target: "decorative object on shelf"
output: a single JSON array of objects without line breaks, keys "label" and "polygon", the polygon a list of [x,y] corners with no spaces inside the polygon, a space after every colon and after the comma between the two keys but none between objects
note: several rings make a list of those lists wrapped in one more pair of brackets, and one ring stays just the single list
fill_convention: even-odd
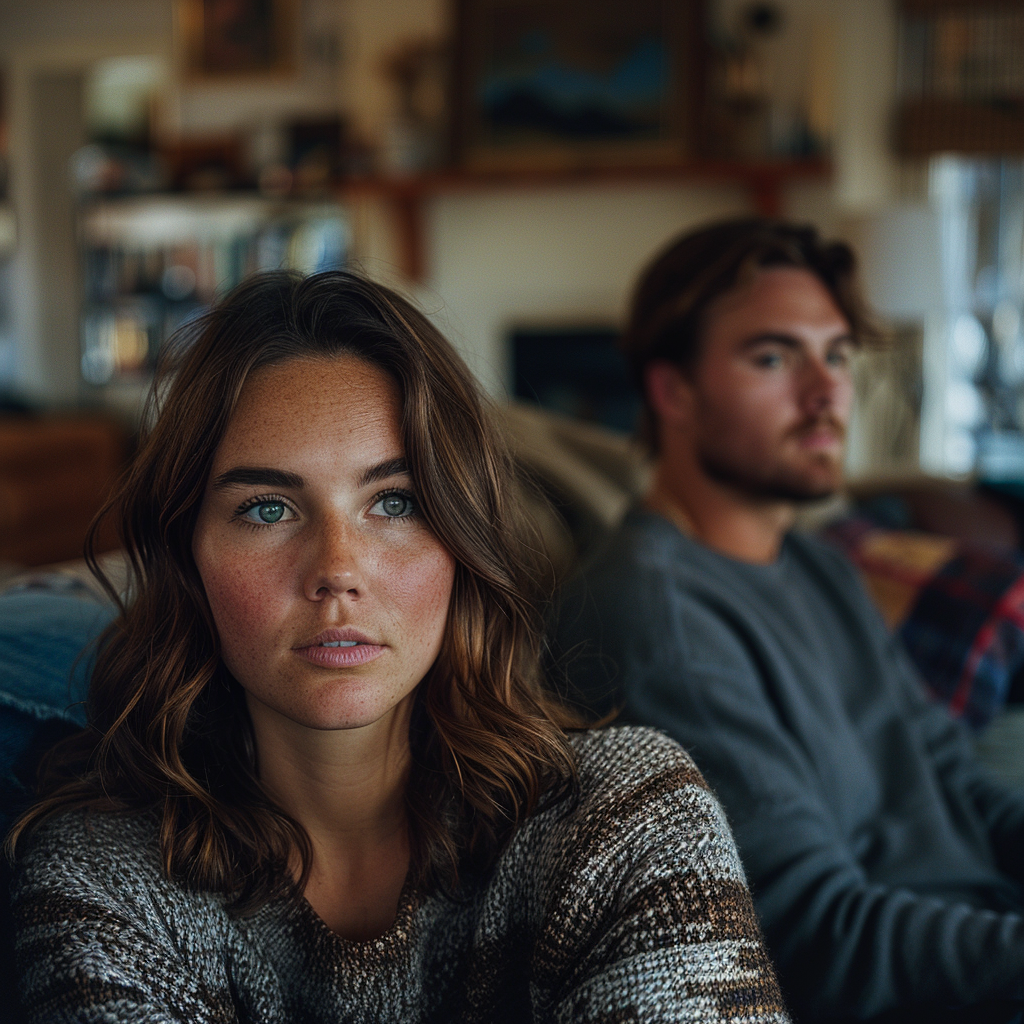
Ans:
[{"label": "decorative object on shelf", "polygon": [[943,152],[985,154],[1024,153],[1024,8],[1018,0],[903,0],[900,25],[899,101],[897,135],[900,150],[906,155],[919,156]]},{"label": "decorative object on shelf", "polygon": [[776,46],[787,30],[786,17],[779,4],[758,0],[738,8],[728,29],[717,33],[714,44],[707,116],[703,133],[708,154],[735,160],[759,160],[821,156],[825,142],[811,130],[806,102],[790,97],[783,99],[772,86],[773,69],[768,58],[769,47]]},{"label": "decorative object on shelf", "polygon": [[447,46],[428,36],[408,38],[388,52],[383,63],[383,72],[394,94],[395,110],[385,130],[385,140],[380,162],[384,174],[407,175],[437,169],[445,160],[445,138],[447,130],[447,110],[446,81],[449,72]]},{"label": "decorative object on shelf", "polygon": [[607,163],[674,161],[694,153],[704,78],[704,0],[516,0],[459,0],[453,63],[452,144],[454,160],[469,167],[566,166]]},{"label": "decorative object on shelf", "polygon": [[[824,124],[812,128],[812,106],[822,106],[822,98],[813,94],[825,84],[814,80],[809,67],[806,71],[809,79],[797,95],[792,88],[780,88],[780,75],[780,65],[786,62],[788,35],[791,31],[787,15],[778,3],[754,0],[732,12],[730,22],[713,32],[706,114],[702,134],[707,155],[736,160],[797,159],[821,157],[829,146]],[[811,45],[820,47],[822,39]],[[817,58],[812,51],[811,64]]]},{"label": "decorative object on shelf", "polygon": [[346,129],[343,120],[338,116],[296,120],[288,123],[289,153],[289,162],[296,190],[302,193],[324,192],[342,174]]},{"label": "decorative object on shelf", "polygon": [[230,135],[182,138],[167,142],[161,147],[160,156],[168,171],[170,182],[173,188],[188,191],[218,191],[246,184],[242,139],[236,135]]},{"label": "decorative object on shelf", "polygon": [[184,75],[191,80],[222,80],[236,78],[291,76],[296,72],[299,25],[299,0],[177,0],[178,29]]}]

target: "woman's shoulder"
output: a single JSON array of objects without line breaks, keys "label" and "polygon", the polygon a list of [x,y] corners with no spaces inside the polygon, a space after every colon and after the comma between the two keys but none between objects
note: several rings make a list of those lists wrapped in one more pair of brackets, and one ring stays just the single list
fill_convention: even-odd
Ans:
[{"label": "woman's shoulder", "polygon": [[723,811],[688,754],[671,739],[649,728],[622,727],[569,734],[577,756],[579,783],[577,798],[547,807],[527,823],[508,852],[509,871],[516,870],[515,904],[533,929],[535,962],[544,966],[533,979],[540,1002],[560,992],[559,1019],[624,1019],[643,1005],[653,1011],[637,1019],[655,1019],[654,1007],[685,1005],[696,984],[721,1019],[782,1022],[787,1019],[761,938],[740,860]]},{"label": "woman's shoulder", "polygon": [[655,729],[627,726],[570,733],[570,742],[576,753],[579,779],[578,799],[560,810],[556,806],[550,810],[552,827],[571,830],[575,840],[605,851],[611,848],[607,840],[614,834],[620,854],[629,860],[633,854],[621,842],[628,837],[637,852],[649,852],[653,845],[672,847],[674,860],[681,869],[714,846],[726,856],[719,869],[742,880],[743,876],[725,814],[690,756],[673,740]]},{"label": "woman's shoulder", "polygon": [[[164,876],[160,846],[160,819],[155,813],[72,810],[46,820],[28,836],[16,866],[11,901],[16,953],[22,969],[21,994],[29,1020],[151,1020],[186,1020],[212,1024],[236,1019],[227,964],[240,964],[245,983],[245,999],[276,1007],[276,982],[253,952],[255,941],[231,919],[217,895],[197,891]],[[253,1019],[271,1019],[269,1014],[255,1014]]]},{"label": "woman's shoulder", "polygon": [[19,866],[27,870],[36,870],[41,867],[82,874],[106,868],[135,871],[146,875],[155,868],[159,874],[158,821],[151,811],[106,811],[87,808],[77,808],[53,814],[39,823],[23,841],[23,850],[19,857]]},{"label": "woman's shoulder", "polygon": [[580,805],[590,810],[599,805],[611,807],[623,802],[632,804],[639,795],[648,801],[657,799],[659,795],[683,797],[702,806],[715,804],[708,786],[692,758],[677,742],[656,729],[633,726],[614,726],[608,728],[579,731],[569,734],[569,741],[577,756]]},{"label": "woman's shoulder", "polygon": [[706,784],[691,757],[676,741],[657,729],[638,726],[613,726],[605,728],[580,730],[570,733],[568,738],[577,755],[581,780],[605,781],[608,774],[613,773],[625,783],[636,782],[666,773],[686,777],[688,783],[707,789]]},{"label": "woman's shoulder", "polygon": [[159,840],[159,818],[150,811],[105,811],[75,808],[44,820],[25,840],[16,865],[12,885],[12,902],[23,907],[74,904],[83,919],[95,913],[140,924],[149,923],[160,933],[167,925],[176,906],[190,915],[216,913],[220,906],[206,895],[194,893],[164,877]]}]

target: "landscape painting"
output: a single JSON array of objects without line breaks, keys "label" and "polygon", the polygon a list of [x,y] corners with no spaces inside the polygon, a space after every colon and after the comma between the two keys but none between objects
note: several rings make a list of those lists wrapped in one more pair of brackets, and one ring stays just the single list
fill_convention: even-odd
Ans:
[{"label": "landscape painting", "polygon": [[463,0],[456,58],[457,103],[457,142],[462,157],[471,160],[487,153],[545,152],[586,149],[624,152],[623,147],[662,147],[678,151],[685,146],[697,52],[694,11],[684,0],[633,0],[629,4],[616,0],[532,0]]}]

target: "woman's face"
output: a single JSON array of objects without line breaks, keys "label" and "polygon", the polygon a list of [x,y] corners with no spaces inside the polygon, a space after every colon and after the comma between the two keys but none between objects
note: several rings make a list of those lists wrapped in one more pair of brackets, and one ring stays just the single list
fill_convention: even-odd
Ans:
[{"label": "woman's face", "polygon": [[399,432],[399,398],[388,376],[355,356],[331,358],[299,358],[259,370],[250,377],[215,456],[196,526],[192,549],[217,627],[224,663],[245,690],[253,717],[282,719],[316,730],[352,729],[382,721],[404,705],[439,654],[454,575],[454,560],[419,515]]}]

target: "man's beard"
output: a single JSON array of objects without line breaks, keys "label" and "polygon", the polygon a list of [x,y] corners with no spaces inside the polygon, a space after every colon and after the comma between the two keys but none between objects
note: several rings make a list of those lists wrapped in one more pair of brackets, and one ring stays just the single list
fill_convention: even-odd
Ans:
[{"label": "man's beard", "polygon": [[[842,461],[824,453],[814,457],[825,472],[813,473],[784,465],[778,465],[756,468],[748,465],[717,446],[705,444],[696,452],[699,462],[707,477],[753,499],[801,504],[811,503],[832,496],[842,484]],[[801,424],[789,433],[797,437],[827,427],[841,440],[846,432],[844,426],[832,417],[823,417]]]}]

